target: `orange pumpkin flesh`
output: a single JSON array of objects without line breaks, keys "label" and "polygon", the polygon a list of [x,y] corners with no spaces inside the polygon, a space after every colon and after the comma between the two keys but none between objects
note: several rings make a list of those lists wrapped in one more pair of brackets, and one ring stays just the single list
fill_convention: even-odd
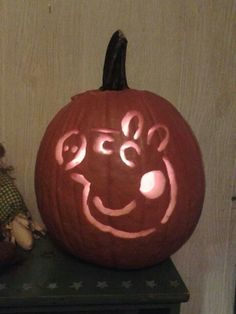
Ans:
[{"label": "orange pumpkin flesh", "polygon": [[35,182],[38,205],[44,222],[50,235],[67,250],[82,259],[104,266],[122,268],[137,268],[149,266],[164,260],[181,247],[191,235],[200,217],[204,195],[204,176],[201,156],[197,142],[189,126],[174,107],[166,100],[152,93],[128,88],[124,79],[126,88],[119,90],[110,90],[102,89],[83,93],[73,97],[70,103],[60,110],[49,125],[42,140],[37,157]]}]

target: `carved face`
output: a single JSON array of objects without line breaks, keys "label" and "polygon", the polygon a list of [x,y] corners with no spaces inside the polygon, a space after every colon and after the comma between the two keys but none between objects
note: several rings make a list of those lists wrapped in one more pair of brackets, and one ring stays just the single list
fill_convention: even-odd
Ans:
[{"label": "carved face", "polygon": [[204,177],[201,157],[197,143],[189,127],[173,106],[159,96],[147,92],[132,90],[127,90],[120,92],[108,92],[91,91],[77,96],[59,112],[49,125],[41,143],[37,159],[35,180],[38,205],[44,222],[47,227],[49,234],[73,254],[91,262],[111,267],[134,268],[152,265],[168,257],[180,247],[192,233],[199,218],[202,206],[204,193]]},{"label": "carved face", "polygon": [[[147,146],[151,145],[153,137],[162,133],[162,137],[157,147],[155,152],[151,152],[157,155],[158,162],[149,170],[149,165],[143,165],[143,171],[137,175],[135,185],[138,190],[133,192],[133,197],[125,204],[120,208],[114,208],[110,205],[105,205],[101,196],[94,193],[94,190],[98,191],[102,181],[102,172],[96,181],[90,179],[91,175],[88,167],[84,172],[80,170],[80,164],[86,161],[86,157],[88,145],[91,147],[90,152],[94,155],[93,159],[96,160],[96,154],[103,156],[104,160],[98,167],[103,171],[103,166],[108,156],[117,158],[117,153],[119,156],[119,163],[123,163],[123,172],[128,181],[132,174],[132,169],[138,166],[139,159],[137,157],[145,153],[140,146],[138,141],[142,135],[144,120],[142,114],[137,111],[130,111],[126,113],[121,122],[120,130],[100,128],[95,128],[90,131],[96,135],[91,137],[93,143],[89,143],[85,135],[79,129],[75,129],[68,132],[59,139],[55,149],[55,157],[59,165],[63,167],[65,171],[70,171],[70,178],[83,186],[82,206],[85,215],[89,223],[103,232],[108,232],[117,237],[130,239],[131,238],[145,237],[156,231],[156,227],[131,232],[120,230],[100,222],[92,215],[90,205],[105,216],[116,217],[126,216],[138,208],[139,193],[148,200],[157,200],[165,192],[167,184],[170,184],[169,202],[160,223],[166,224],[175,208],[177,195],[177,185],[174,170],[169,160],[160,154],[168,144],[170,135],[167,127],[160,124],[153,125],[148,131],[144,139]],[[134,118],[137,123],[137,128],[133,134],[131,125]],[[119,190],[123,190],[122,195],[126,194],[126,188],[121,186]],[[160,165],[165,168],[165,173],[160,169]],[[104,191],[102,194],[108,195],[110,191]],[[71,136],[74,140],[70,143]],[[120,143],[117,146],[116,142]]]}]

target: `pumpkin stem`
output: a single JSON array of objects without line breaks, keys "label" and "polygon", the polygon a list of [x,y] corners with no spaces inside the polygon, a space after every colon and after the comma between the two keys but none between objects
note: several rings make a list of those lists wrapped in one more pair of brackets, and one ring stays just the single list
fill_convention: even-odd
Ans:
[{"label": "pumpkin stem", "polygon": [[121,90],[129,88],[127,84],[125,66],[127,40],[123,33],[119,30],[113,34],[111,38],[107,48],[104,65],[103,70],[103,84],[100,88],[100,90]]}]

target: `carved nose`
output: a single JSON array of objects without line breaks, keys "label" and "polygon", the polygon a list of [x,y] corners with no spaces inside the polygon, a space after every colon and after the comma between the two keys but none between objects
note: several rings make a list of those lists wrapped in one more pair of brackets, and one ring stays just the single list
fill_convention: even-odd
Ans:
[{"label": "carved nose", "polygon": [[150,199],[154,199],[160,197],[163,193],[165,189],[166,183],[166,179],[163,173],[163,172],[156,170],[145,173],[140,180],[140,186],[139,190],[146,198]]},{"label": "carved nose", "polygon": [[[83,134],[79,134],[79,130],[73,130],[68,132],[58,140],[55,150],[55,157],[59,165],[63,165],[65,162],[65,169],[66,171],[74,168],[81,163],[84,159],[86,155],[87,140]],[[68,142],[73,136],[75,136],[79,138],[79,144],[78,146],[76,141],[73,142],[76,143],[72,145],[72,144]],[[64,154],[68,154],[68,153],[72,154],[73,158],[70,161],[66,162]]]}]

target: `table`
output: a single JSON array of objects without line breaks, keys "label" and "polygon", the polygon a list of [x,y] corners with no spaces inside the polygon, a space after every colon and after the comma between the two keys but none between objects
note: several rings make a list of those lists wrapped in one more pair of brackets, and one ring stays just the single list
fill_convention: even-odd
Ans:
[{"label": "table", "polygon": [[117,270],[100,267],[81,261],[58,248],[47,236],[46,237],[36,241],[35,246],[31,252],[19,251],[23,259],[22,263],[0,271],[0,313],[91,313],[116,314],[120,313],[139,314],[149,313],[162,314],[175,314],[180,313],[180,304],[188,300],[189,292],[177,271],[171,259],[165,261],[155,266],[139,270]]}]

